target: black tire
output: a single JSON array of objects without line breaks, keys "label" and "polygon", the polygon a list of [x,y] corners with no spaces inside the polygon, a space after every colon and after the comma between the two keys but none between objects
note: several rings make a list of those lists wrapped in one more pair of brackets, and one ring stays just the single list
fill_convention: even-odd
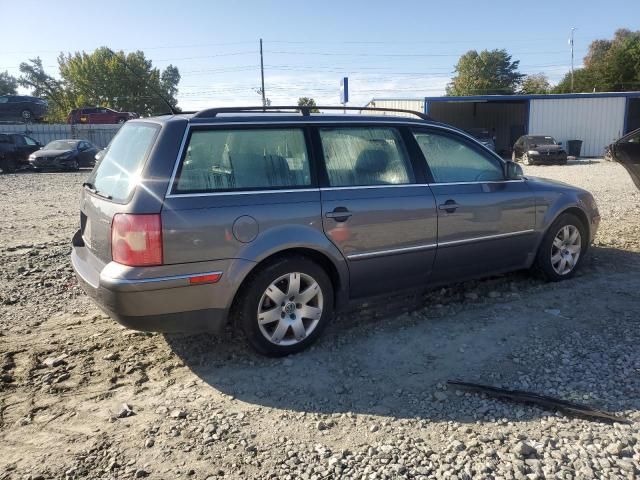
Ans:
[{"label": "black tire", "polygon": [[[547,230],[538,250],[534,266],[536,270],[545,280],[555,282],[565,280],[573,277],[580,266],[588,248],[589,242],[587,229],[583,222],[577,217],[570,213],[563,213],[557,218]],[[579,258],[569,273],[560,274],[553,268],[551,257],[552,251],[552,247],[555,237],[562,228],[567,225],[576,227],[580,233],[581,246]]]},{"label": "black tire", "polygon": [[521,158],[523,164],[528,166],[529,165],[534,165],[534,162],[532,161],[527,153],[523,153],[522,157]]},{"label": "black tire", "polygon": [[76,159],[70,166],[70,170],[74,171],[78,171],[80,168],[79,163]]},{"label": "black tire", "polygon": [[11,158],[6,158],[4,159],[0,159],[0,169],[1,167],[3,173],[13,173],[15,172],[17,167],[16,164],[15,160]]},{"label": "black tire", "polygon": [[[245,283],[234,304],[234,314],[237,324],[243,331],[251,347],[259,353],[271,357],[281,357],[304,350],[317,340],[330,321],[333,315],[334,294],[332,282],[323,268],[311,260],[303,256],[292,256],[281,258],[258,269]],[[293,272],[298,272],[306,275],[315,280],[320,288],[323,300],[323,306],[321,316],[314,329],[301,341],[292,345],[278,345],[268,340],[262,332],[258,323],[258,311],[259,305],[268,287],[280,277]],[[293,334],[293,330],[288,330],[289,334]]]},{"label": "black tire", "polygon": [[33,120],[33,116],[32,112],[28,109],[24,109],[26,110],[21,111],[21,117],[23,121],[27,123],[31,123]]}]

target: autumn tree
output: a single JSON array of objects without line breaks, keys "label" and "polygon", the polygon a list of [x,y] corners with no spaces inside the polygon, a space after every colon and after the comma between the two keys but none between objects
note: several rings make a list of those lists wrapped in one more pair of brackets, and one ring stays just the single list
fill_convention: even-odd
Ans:
[{"label": "autumn tree", "polygon": [[519,93],[524,94],[548,94],[551,90],[551,86],[549,82],[548,77],[542,73],[532,74],[525,76],[523,80],[520,87]]}]

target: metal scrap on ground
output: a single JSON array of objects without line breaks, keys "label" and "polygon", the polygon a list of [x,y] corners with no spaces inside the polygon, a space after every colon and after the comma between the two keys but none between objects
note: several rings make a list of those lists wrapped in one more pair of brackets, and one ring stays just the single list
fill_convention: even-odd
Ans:
[{"label": "metal scrap on ground", "polygon": [[489,396],[503,399],[507,399],[515,402],[535,404],[542,407],[556,409],[571,414],[586,417],[595,420],[603,420],[628,424],[633,423],[629,419],[617,416],[607,412],[595,409],[587,405],[571,402],[553,397],[520,390],[513,390],[478,384],[451,380],[446,383],[459,389],[479,393],[484,393]]}]

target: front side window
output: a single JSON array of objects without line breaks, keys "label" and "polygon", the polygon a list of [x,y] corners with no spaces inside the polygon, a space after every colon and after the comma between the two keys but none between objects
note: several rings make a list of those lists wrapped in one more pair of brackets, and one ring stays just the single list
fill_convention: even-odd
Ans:
[{"label": "front side window", "polygon": [[503,168],[500,161],[477,151],[460,139],[447,135],[428,132],[413,132],[416,140],[427,162],[436,183],[463,182],[488,181],[497,181],[504,180]]},{"label": "front side window", "polygon": [[395,128],[363,127],[319,128],[319,130],[330,187],[409,184],[414,180],[408,156],[399,132]]},{"label": "front side window", "polygon": [[32,146],[36,146],[37,144],[37,142],[33,139],[32,138],[27,136],[23,136],[23,138],[27,145]]},{"label": "front side window", "polygon": [[235,190],[298,188],[311,186],[310,166],[303,129],[297,128],[275,129],[198,130],[191,134],[174,188],[174,193],[190,193]]}]

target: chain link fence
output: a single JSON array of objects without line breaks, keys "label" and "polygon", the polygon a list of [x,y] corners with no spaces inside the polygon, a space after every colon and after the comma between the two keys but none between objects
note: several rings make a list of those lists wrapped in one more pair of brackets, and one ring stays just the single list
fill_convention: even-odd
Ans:
[{"label": "chain link fence", "polygon": [[0,133],[18,133],[27,135],[38,141],[43,145],[55,140],[72,138],[86,140],[101,148],[105,148],[118,131],[122,125],[118,124],[99,125],[93,124],[75,124],[71,125],[65,124],[0,123]]}]

